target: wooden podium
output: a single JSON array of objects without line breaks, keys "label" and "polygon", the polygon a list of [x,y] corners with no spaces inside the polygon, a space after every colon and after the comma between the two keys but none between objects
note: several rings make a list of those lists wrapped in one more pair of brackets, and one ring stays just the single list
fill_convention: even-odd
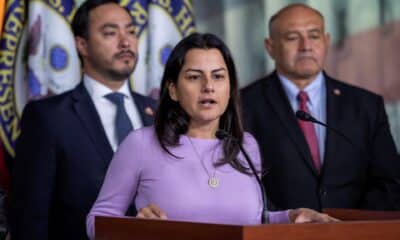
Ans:
[{"label": "wooden podium", "polygon": [[96,233],[96,240],[187,240],[289,240],[293,239],[300,240],[335,240],[340,239],[363,240],[369,239],[390,240],[400,240],[400,212],[384,212],[353,210],[335,209],[326,209],[325,212],[344,221],[336,223],[322,224],[318,223],[300,224],[274,224],[251,226],[239,226],[212,224],[156,220],[140,219],[125,217],[118,218],[112,217],[96,217],[95,223]]}]

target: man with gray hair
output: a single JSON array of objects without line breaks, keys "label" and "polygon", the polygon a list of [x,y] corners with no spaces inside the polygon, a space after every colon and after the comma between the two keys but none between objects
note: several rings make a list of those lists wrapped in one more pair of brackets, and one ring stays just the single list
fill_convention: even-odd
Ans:
[{"label": "man with gray hair", "polygon": [[[265,39],[265,47],[269,54],[275,61],[276,69],[272,74],[244,88],[242,93],[245,128],[252,133],[259,142],[266,172],[264,180],[269,200],[279,209],[304,207],[320,210],[324,208],[361,208],[387,210],[399,208],[398,196],[400,191],[399,187],[400,163],[390,131],[382,97],[368,91],[346,84],[327,75],[323,70],[330,40],[329,34],[325,33],[324,18],[320,12],[304,4],[291,4],[278,11],[269,21],[269,37]],[[299,118],[310,119],[310,115],[331,127],[329,128]],[[297,119],[295,113],[300,110]]]}]

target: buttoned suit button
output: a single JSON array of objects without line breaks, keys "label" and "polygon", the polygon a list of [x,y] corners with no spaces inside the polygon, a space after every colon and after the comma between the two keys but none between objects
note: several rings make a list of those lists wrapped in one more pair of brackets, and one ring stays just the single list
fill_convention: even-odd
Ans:
[{"label": "buttoned suit button", "polygon": [[326,197],[327,193],[327,191],[324,187],[320,187],[319,192],[320,196],[322,197]]}]

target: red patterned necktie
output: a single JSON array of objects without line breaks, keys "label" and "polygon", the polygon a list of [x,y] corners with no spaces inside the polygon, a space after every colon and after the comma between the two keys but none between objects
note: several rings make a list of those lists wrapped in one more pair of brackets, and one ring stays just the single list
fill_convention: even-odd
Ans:
[{"label": "red patterned necktie", "polygon": [[[302,130],[308,144],[309,149],[311,153],[313,162],[315,167],[318,172],[320,172],[321,166],[318,141],[316,135],[316,133],[313,122],[309,122],[298,120],[301,130]],[[309,98],[306,92],[302,91],[300,91],[297,97],[297,99],[299,103],[299,110],[301,110],[305,112],[310,113],[306,104],[309,99]]]}]

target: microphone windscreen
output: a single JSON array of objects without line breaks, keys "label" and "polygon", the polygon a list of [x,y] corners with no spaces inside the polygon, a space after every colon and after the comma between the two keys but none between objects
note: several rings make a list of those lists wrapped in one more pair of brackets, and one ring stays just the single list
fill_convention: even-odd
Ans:
[{"label": "microphone windscreen", "polygon": [[307,112],[300,110],[299,109],[296,113],[296,117],[301,120],[306,121],[311,121],[312,119],[312,117]]}]

